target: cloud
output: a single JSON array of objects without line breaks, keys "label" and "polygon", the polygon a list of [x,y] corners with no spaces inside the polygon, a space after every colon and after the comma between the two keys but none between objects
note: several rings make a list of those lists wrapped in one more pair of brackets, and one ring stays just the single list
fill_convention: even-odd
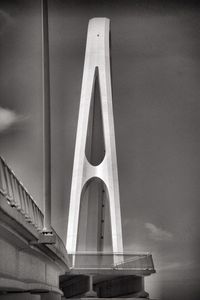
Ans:
[{"label": "cloud", "polygon": [[193,269],[191,270],[195,269],[196,265],[197,264],[193,261],[176,261],[172,262],[168,262],[168,263],[166,262],[159,267],[156,269],[160,271],[175,270],[186,270]]},{"label": "cloud", "polygon": [[3,33],[6,28],[12,21],[12,19],[10,15],[6,12],[0,9],[0,33]]},{"label": "cloud", "polygon": [[163,271],[166,270],[170,270],[181,269],[183,265],[183,263],[179,262],[170,262],[172,263],[167,263],[164,265],[163,265],[159,268],[158,269]]},{"label": "cloud", "polygon": [[0,132],[2,132],[6,130],[12,126],[18,123],[24,119],[21,115],[15,114],[17,113],[9,109],[0,107]]},{"label": "cloud", "polygon": [[173,236],[173,234],[169,232],[155,226],[154,224],[150,223],[146,222],[148,223],[145,223],[145,227],[148,231],[150,239],[151,237],[153,240],[160,241],[168,241],[172,240]]}]

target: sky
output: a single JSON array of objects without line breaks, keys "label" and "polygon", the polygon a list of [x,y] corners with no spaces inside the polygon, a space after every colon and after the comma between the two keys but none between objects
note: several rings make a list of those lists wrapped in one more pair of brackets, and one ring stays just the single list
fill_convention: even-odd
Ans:
[{"label": "sky", "polygon": [[[199,300],[200,261],[198,253],[200,244],[199,224],[200,194],[200,83],[200,8],[196,1],[127,1],[79,1],[49,0],[50,57],[51,81],[52,179],[52,222],[55,229],[62,238],[66,238],[68,211],[76,132],[88,21],[93,17],[108,17],[111,21],[112,49],[113,102],[122,216],[124,251],[138,252],[143,251],[152,253],[157,273],[147,280],[146,287],[152,298],[168,300],[179,299]],[[1,154],[30,193],[41,209],[43,209],[42,196],[42,85],[40,1],[35,0],[1,1],[0,6],[0,145]]]}]

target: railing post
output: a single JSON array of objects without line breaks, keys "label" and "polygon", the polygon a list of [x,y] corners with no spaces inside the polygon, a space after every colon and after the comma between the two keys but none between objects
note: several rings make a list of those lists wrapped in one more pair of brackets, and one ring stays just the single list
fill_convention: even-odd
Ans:
[{"label": "railing post", "polygon": [[21,206],[21,210],[22,214],[26,215],[26,208],[25,201],[23,193],[22,184],[21,186],[20,182],[18,182],[18,189],[19,195]]},{"label": "railing post", "polygon": [[6,185],[5,174],[4,167],[4,163],[1,157],[0,160],[0,189],[1,193],[5,195],[6,191]]},{"label": "railing post", "polygon": [[11,204],[12,206],[17,207],[17,204],[15,192],[15,182],[14,184],[15,178],[13,173],[10,169],[9,171],[10,183],[12,193],[12,197]]},{"label": "railing post", "polygon": [[10,204],[12,205],[13,193],[10,180],[10,176],[8,168],[5,163],[4,161],[4,172],[5,176],[6,188],[7,188],[6,193],[6,197]]}]

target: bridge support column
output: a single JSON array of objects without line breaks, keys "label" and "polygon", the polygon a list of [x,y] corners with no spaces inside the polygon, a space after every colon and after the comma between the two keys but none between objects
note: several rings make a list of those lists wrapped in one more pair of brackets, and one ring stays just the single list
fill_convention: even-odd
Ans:
[{"label": "bridge support column", "polygon": [[94,291],[93,286],[93,275],[90,275],[89,278],[89,291],[85,293],[84,297],[96,297],[97,298],[98,297],[96,292]]}]

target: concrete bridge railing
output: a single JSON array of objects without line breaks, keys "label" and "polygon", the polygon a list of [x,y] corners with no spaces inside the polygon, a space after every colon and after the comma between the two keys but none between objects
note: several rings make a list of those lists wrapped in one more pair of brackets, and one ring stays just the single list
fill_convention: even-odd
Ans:
[{"label": "concrete bridge railing", "polygon": [[37,230],[41,232],[43,227],[43,215],[42,213],[32,198],[23,185],[17,178],[14,173],[7,165],[4,160],[0,156],[0,192],[4,195],[8,202],[11,207],[15,207],[24,215],[26,220],[30,223],[34,225]]}]

